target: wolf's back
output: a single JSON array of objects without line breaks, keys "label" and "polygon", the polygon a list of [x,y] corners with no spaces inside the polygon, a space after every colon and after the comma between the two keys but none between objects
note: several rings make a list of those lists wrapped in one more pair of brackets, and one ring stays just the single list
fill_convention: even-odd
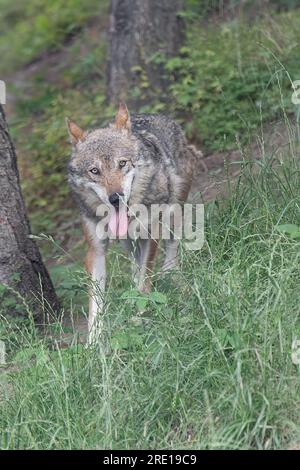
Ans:
[{"label": "wolf's back", "polygon": [[166,161],[164,163],[174,164],[184,157],[187,147],[187,143],[183,132],[179,124],[170,118],[166,116],[158,114],[137,114],[131,116],[131,121],[133,134],[142,141],[145,146],[151,149],[154,159]]}]

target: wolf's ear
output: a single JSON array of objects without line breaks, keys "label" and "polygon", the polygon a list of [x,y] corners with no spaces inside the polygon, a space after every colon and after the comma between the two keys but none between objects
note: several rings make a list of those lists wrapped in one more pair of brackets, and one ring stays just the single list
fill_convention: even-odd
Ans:
[{"label": "wolf's ear", "polygon": [[84,140],[86,136],[86,132],[84,131],[72,121],[70,119],[66,118],[66,123],[71,140],[72,145],[73,144],[77,144],[79,141],[83,141]]},{"label": "wolf's ear", "polygon": [[131,124],[130,117],[127,107],[125,103],[121,101],[119,105],[119,108],[115,118],[115,127],[120,130],[126,130],[130,132],[131,128]]}]

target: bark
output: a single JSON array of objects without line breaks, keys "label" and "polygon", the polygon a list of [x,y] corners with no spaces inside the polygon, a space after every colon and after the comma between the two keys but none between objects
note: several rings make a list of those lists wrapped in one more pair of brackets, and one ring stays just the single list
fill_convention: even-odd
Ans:
[{"label": "bark", "polygon": [[[13,297],[16,303],[23,304],[21,298],[25,299],[37,320],[42,321],[46,310],[50,311],[49,306],[56,312],[58,308],[58,303],[50,277],[42,261],[41,256],[35,242],[29,238],[30,232],[30,227],[26,216],[25,207],[20,187],[15,149],[10,137],[3,109],[0,104],[0,283],[2,287],[0,291],[0,314],[8,317],[20,312],[13,304],[9,307],[5,307],[8,297]],[[2,285],[10,287],[5,289]]]},{"label": "bark", "polygon": [[115,105],[121,99],[140,105],[148,102],[153,97],[162,97],[167,88],[168,81],[164,72],[164,66],[160,58],[169,58],[178,54],[183,40],[183,22],[179,14],[184,4],[183,0],[111,0],[110,13],[108,80],[108,100]]}]

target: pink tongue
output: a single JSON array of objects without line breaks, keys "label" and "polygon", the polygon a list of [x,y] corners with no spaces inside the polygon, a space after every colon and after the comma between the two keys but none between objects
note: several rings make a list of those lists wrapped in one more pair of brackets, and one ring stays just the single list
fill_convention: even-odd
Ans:
[{"label": "pink tongue", "polygon": [[120,237],[126,235],[128,228],[128,219],[127,214],[125,209],[118,210],[112,209],[112,213],[109,222],[109,227],[111,232],[114,236],[118,236]]}]

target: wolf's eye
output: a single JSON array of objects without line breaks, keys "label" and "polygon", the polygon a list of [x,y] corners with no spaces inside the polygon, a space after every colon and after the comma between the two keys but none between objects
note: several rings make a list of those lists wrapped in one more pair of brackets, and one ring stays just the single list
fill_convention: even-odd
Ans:
[{"label": "wolf's eye", "polygon": [[122,168],[126,166],[127,162],[126,160],[122,160],[120,161],[119,162],[119,167]]},{"label": "wolf's eye", "polygon": [[95,167],[91,169],[90,168],[90,172],[95,175],[99,175],[100,173],[99,169]]}]

